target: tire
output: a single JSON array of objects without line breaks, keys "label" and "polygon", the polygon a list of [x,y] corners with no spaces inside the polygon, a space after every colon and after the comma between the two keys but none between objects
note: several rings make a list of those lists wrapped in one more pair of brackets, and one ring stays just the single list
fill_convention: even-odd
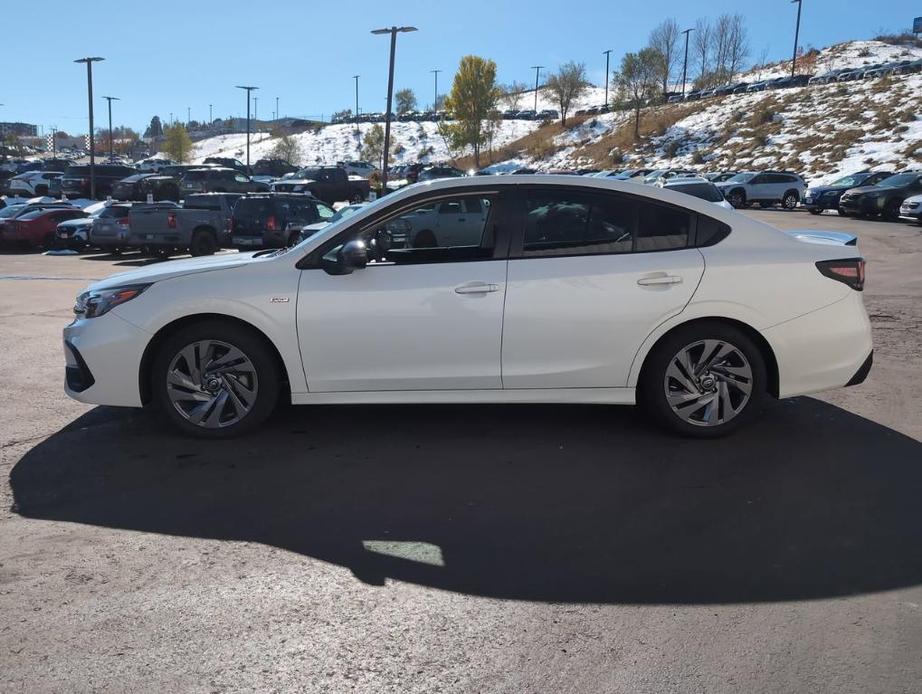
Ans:
[{"label": "tire", "polygon": [[44,236],[41,246],[45,251],[54,249],[54,234],[50,232]]},{"label": "tire", "polygon": [[809,210],[808,208],[808,212],[813,215],[820,215],[822,211],[822,210],[810,208]]},{"label": "tire", "polygon": [[194,231],[191,239],[189,248],[192,256],[198,256],[213,255],[217,249],[217,242],[214,233],[209,230],[202,229]]},{"label": "tire", "polygon": [[728,194],[726,199],[734,208],[739,209],[747,206],[747,202],[745,192],[740,189],[735,189]]},{"label": "tire", "polygon": [[[202,438],[227,438],[244,434],[254,429],[272,413],[278,400],[280,385],[280,373],[275,357],[263,337],[251,329],[220,319],[206,320],[186,326],[167,338],[157,351],[151,372],[151,390],[156,408],[178,431]],[[227,357],[231,350],[237,350],[245,361],[222,372],[209,373],[208,365]],[[190,367],[187,358],[197,362],[197,370]],[[169,373],[174,373],[172,386],[168,380]]]},{"label": "tire", "polygon": [[[713,438],[728,434],[751,420],[760,410],[767,393],[767,374],[764,359],[759,349],[748,336],[735,327],[720,322],[702,321],[675,330],[660,341],[646,358],[638,386],[638,401],[660,425],[681,435],[698,438]],[[714,361],[703,372],[699,366],[707,363],[717,347],[726,350],[726,355]],[[685,364],[692,366],[692,374],[683,374],[683,367],[676,361],[681,355],[686,355]],[[711,409],[710,402],[715,402],[718,407]],[[670,403],[667,389],[674,401]]]},{"label": "tire", "polygon": [[356,190],[351,194],[350,201],[353,205],[354,204],[360,203],[364,201],[364,197],[360,190]]},{"label": "tire", "polygon": [[413,244],[413,248],[434,248],[438,245],[434,233],[430,230],[422,230],[414,237]]},{"label": "tire", "polygon": [[783,209],[792,210],[796,208],[800,200],[799,194],[794,189],[786,192],[782,198],[781,202]]},{"label": "tire", "polygon": [[48,186],[44,185],[37,185],[34,190],[36,196],[46,196],[48,193]]},{"label": "tire", "polygon": [[897,200],[893,200],[887,203],[882,214],[882,218],[887,221],[896,222],[894,221],[899,221],[901,201]]}]

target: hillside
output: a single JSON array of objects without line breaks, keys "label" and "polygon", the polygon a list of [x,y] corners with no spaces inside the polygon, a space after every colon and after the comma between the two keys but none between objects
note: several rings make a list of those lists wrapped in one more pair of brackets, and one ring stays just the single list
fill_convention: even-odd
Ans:
[{"label": "hillside", "polygon": [[[621,112],[570,120],[567,128],[528,121],[501,121],[485,162],[500,170],[529,165],[544,170],[560,168],[649,166],[662,167],[694,166],[711,170],[780,167],[798,170],[815,183],[861,168],[885,166],[896,168],[922,165],[922,74],[738,95],[644,109],[639,138],[635,143],[631,112]],[[804,68],[820,73],[830,69],[922,56],[922,49],[873,41],[855,41],[829,47],[806,58]],[[359,157],[362,137],[372,125],[363,123],[356,134],[354,125],[333,125],[296,135],[303,153],[302,164],[328,163]],[[453,158],[435,123],[394,123],[391,129],[396,162],[436,162]],[[196,161],[212,155],[241,156],[245,141],[244,135],[227,135],[196,143]],[[268,134],[257,134],[251,140],[251,161],[268,155],[275,142]],[[790,63],[780,63],[743,74],[742,79],[750,81],[786,74]],[[604,89],[592,87],[572,110],[604,102]],[[538,108],[555,107],[545,90],[539,91]],[[519,108],[530,108],[534,104],[531,92],[521,97]],[[464,168],[472,166],[469,156],[457,162]]]}]

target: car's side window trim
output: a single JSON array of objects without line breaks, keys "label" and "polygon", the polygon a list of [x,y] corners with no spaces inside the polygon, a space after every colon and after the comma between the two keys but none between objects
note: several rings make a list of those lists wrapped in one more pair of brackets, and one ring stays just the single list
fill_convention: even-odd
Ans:
[{"label": "car's side window trim", "polygon": [[[478,262],[504,259],[508,257],[510,229],[507,199],[509,191],[492,186],[452,189],[434,192],[428,191],[406,199],[397,207],[388,207],[369,218],[350,226],[300,259],[295,265],[299,270],[322,269],[321,258],[331,250],[343,243],[345,239],[356,235],[388,221],[424,204],[433,203],[446,199],[475,195],[493,197],[495,209],[491,211],[488,222],[492,227],[494,248],[492,256],[464,261],[465,262]],[[391,267],[387,263],[380,267]]]}]

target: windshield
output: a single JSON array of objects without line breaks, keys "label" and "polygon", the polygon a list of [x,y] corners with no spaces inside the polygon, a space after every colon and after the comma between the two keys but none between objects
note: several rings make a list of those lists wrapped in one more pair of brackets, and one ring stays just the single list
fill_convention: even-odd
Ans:
[{"label": "windshield", "polygon": [[727,180],[727,182],[734,183],[744,183],[751,179],[755,175],[752,173],[741,173],[733,176]]},{"label": "windshield", "polygon": [[24,206],[20,205],[13,205],[15,206],[10,206],[0,209],[0,218],[10,218],[16,215],[17,213],[22,211]]},{"label": "windshield", "polygon": [[907,185],[919,178],[919,173],[903,173],[890,176],[882,181],[877,185],[882,186],[897,187]]},{"label": "windshield", "polygon": [[867,174],[858,174],[856,175],[851,175],[843,177],[834,181],[830,184],[831,186],[848,187],[855,187],[860,185],[870,176]]},{"label": "windshield", "polygon": [[668,189],[688,194],[702,199],[709,202],[719,202],[724,199],[719,189],[711,183],[699,182],[698,183],[677,185],[666,185]]}]

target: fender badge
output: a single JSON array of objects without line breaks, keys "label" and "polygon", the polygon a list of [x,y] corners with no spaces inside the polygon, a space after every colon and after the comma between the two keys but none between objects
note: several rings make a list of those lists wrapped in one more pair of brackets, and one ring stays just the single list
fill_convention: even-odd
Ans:
[{"label": "fender badge", "polygon": [[270,303],[287,303],[289,302],[289,298],[287,297],[271,297],[270,299]]}]

